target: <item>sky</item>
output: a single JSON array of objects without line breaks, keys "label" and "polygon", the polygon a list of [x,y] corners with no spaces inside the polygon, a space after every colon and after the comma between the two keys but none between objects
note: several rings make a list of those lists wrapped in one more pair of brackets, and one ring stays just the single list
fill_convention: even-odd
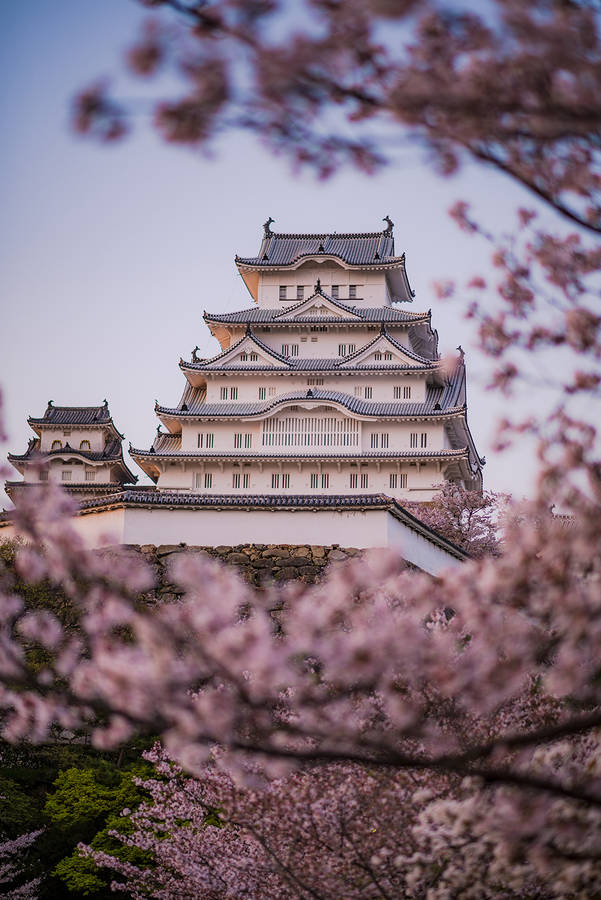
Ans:
[{"label": "sky", "polygon": [[[150,447],[157,424],[153,401],[170,406],[178,402],[184,381],[177,362],[198,344],[202,355],[219,351],[202,320],[203,310],[230,311],[253,305],[234,264],[234,255],[255,255],[261,240],[263,222],[272,215],[276,232],[378,231],[385,214],[395,221],[396,253],[406,252],[407,273],[416,295],[411,310],[431,310],[443,354],[462,344],[467,353],[469,421],[480,455],[486,455],[485,487],[524,496],[532,493],[536,466],[533,451],[527,444],[499,456],[490,449],[495,423],[506,411],[507,400],[484,390],[491,364],[474,350],[469,325],[463,318],[461,300],[439,301],[432,284],[449,276],[463,283],[488,267],[488,248],[460,232],[447,213],[457,198],[472,201],[485,223],[498,229],[510,227],[514,210],[525,198],[500,175],[471,166],[450,181],[436,177],[419,149],[372,177],[348,170],[325,182],[293,172],[287,159],[272,156],[254,137],[229,132],[208,155],[163,144],[153,132],[145,111],[136,115],[134,135],[122,143],[103,147],[74,135],[69,126],[69,105],[77,91],[104,75],[116,76],[118,87],[136,103],[148,89],[124,78],[123,55],[148,12],[131,0],[31,0],[0,5],[0,114],[3,127],[0,161],[3,200],[0,227],[0,282],[2,301],[0,353],[8,444],[2,451],[24,452],[31,434],[26,417],[42,415],[50,398],[58,405],[97,405],[107,398],[117,427],[135,447]],[[132,461],[131,469],[145,479]]]}]

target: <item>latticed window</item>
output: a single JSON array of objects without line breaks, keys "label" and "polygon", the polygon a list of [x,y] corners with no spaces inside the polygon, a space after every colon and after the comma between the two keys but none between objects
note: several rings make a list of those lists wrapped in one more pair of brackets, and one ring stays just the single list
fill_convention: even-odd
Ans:
[{"label": "latticed window", "polygon": [[382,359],[382,353],[380,352],[376,352],[374,355],[375,362],[376,361],[381,361]]},{"label": "latticed window", "polygon": [[261,386],[258,390],[258,396],[259,400],[263,400],[266,399],[266,388]]},{"label": "latticed window", "polygon": [[389,477],[389,487],[392,489],[396,489],[398,484],[398,475],[395,473],[391,473]]},{"label": "latticed window", "polygon": [[416,433],[410,433],[410,447],[413,448],[417,448],[418,446],[418,434]]},{"label": "latticed window", "polygon": [[240,449],[243,447],[247,449],[251,448],[252,444],[252,434],[248,433],[244,434],[240,433],[235,433],[233,437],[233,443],[234,449]]},{"label": "latticed window", "polygon": [[297,293],[297,299],[300,300],[304,299],[304,285],[297,285],[296,291]]},{"label": "latticed window", "polygon": [[43,482],[49,481],[48,480],[48,471],[46,470],[41,470],[39,473],[39,480]]},{"label": "latticed window", "polygon": [[358,486],[358,473],[350,473],[349,480],[349,487],[352,489],[356,489]]},{"label": "latticed window", "polygon": [[361,476],[361,488],[364,489],[368,488],[369,480],[368,473],[362,473]]},{"label": "latticed window", "polygon": [[278,489],[280,485],[280,474],[278,473],[272,473],[271,478],[271,485],[272,489]]},{"label": "latticed window", "polygon": [[233,473],[232,478],[232,488],[237,489],[241,488],[240,487],[241,477],[241,473]]},{"label": "latticed window", "polygon": [[310,475],[310,486],[313,490],[314,489],[318,488],[319,478],[318,474],[316,473]]},{"label": "latticed window", "polygon": [[394,386],[393,389],[393,395],[394,399],[400,399],[403,395],[404,390],[405,389],[400,386]]},{"label": "latticed window", "polygon": [[204,448],[209,449],[213,448],[214,444],[214,433],[199,433],[197,437],[197,445],[200,450]]},{"label": "latticed window", "polygon": [[393,358],[393,354],[390,352],[385,352],[384,357],[385,360],[387,361],[391,361]]},{"label": "latticed window", "polygon": [[332,285],[331,288],[331,297],[337,299],[339,296],[339,285]]},{"label": "latticed window", "polygon": [[224,400],[228,398],[228,388],[226,387],[221,387],[220,390],[220,399]]},{"label": "latticed window", "polygon": [[370,386],[366,386],[364,390],[364,395],[365,399],[372,399],[373,395],[373,388]]},{"label": "latticed window", "polygon": [[255,353],[250,353],[249,358],[251,362],[257,362],[258,360],[258,355]]},{"label": "latticed window", "polygon": [[95,481],[96,477],[96,471],[94,470],[86,470],[85,473],[85,481],[90,482]]},{"label": "latticed window", "polygon": [[230,392],[230,398],[233,400],[238,399],[238,388],[236,387],[231,387]]},{"label": "latticed window", "polygon": [[401,473],[399,477],[400,479],[400,487],[403,488],[407,488],[408,484],[408,477],[406,473]]},{"label": "latticed window", "polygon": [[358,446],[359,440],[359,423],[355,420],[331,416],[323,417],[298,415],[274,417],[265,421],[263,425],[262,442],[262,447],[345,447]]},{"label": "latticed window", "polygon": [[287,298],[287,287],[284,285],[280,285],[279,288],[279,299],[282,300],[286,300]]},{"label": "latticed window", "polygon": [[242,353],[240,357],[240,359],[242,362],[246,362],[248,359],[248,354],[246,353]]},{"label": "latticed window", "polygon": [[321,476],[321,485],[322,489],[326,489],[329,488],[329,474],[325,473],[324,472]]},{"label": "latticed window", "polygon": [[244,473],[243,476],[243,488],[249,488],[250,486],[250,473]]},{"label": "latticed window", "polygon": [[349,298],[356,298],[357,296],[357,285],[353,284],[349,285]]},{"label": "latticed window", "polygon": [[204,473],[204,489],[208,489],[212,488],[213,484],[213,477],[212,473]]},{"label": "latticed window", "polygon": [[404,386],[403,389],[403,399],[410,399],[411,397],[411,386]]},{"label": "latticed window", "polygon": [[290,474],[288,473],[283,473],[282,476],[282,488],[286,489],[290,487]]},{"label": "latticed window", "polygon": [[324,384],[324,379],[322,378],[308,378],[307,381],[307,385],[310,386],[319,386]]},{"label": "latticed window", "polygon": [[68,470],[63,470],[61,474],[62,481],[66,482],[67,481],[71,481],[72,479],[72,472]]},{"label": "latticed window", "polygon": [[427,446],[427,433],[421,433],[421,437],[420,444],[421,448],[426,448]]}]

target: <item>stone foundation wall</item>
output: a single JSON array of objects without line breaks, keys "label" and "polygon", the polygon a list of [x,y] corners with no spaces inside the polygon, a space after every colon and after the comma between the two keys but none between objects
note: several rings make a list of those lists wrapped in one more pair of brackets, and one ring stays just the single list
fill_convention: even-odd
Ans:
[{"label": "stone foundation wall", "polygon": [[322,579],[329,564],[339,564],[349,558],[359,556],[365,551],[354,548],[341,548],[336,543],[328,546],[247,544],[232,546],[200,547],[181,545],[129,545],[127,549],[140,554],[156,573],[159,592],[169,593],[169,585],[167,568],[175,556],[182,553],[201,552],[226,564],[235,566],[242,577],[251,584],[258,587],[270,582],[280,582],[290,580],[299,580],[305,583],[315,583]]}]

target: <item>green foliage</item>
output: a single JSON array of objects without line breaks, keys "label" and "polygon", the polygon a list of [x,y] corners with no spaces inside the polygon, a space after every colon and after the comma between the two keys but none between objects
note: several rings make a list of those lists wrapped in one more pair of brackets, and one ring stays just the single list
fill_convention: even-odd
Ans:
[{"label": "green foliage", "polygon": [[[129,826],[128,820],[119,816],[123,808],[135,809],[145,794],[133,782],[134,777],[146,778],[153,771],[150,765],[140,761],[140,753],[148,744],[132,745],[120,753],[100,753],[78,738],[73,743],[48,745],[39,747],[2,745],[0,765],[0,814],[4,833],[11,837],[41,827],[45,829],[35,844],[35,863],[27,874],[44,876],[39,896],[42,900],[82,896],[99,898],[110,897],[110,873],[98,869],[91,861],[79,858],[77,844],[83,842],[128,859],[123,851],[131,852],[108,835],[110,829],[126,831]],[[146,865],[146,857],[140,854],[133,862]]]}]

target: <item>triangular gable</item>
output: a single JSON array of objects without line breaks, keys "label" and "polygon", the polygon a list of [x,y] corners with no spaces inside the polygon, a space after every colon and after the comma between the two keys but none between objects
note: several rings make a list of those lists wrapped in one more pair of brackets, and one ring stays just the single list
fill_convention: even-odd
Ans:
[{"label": "triangular gable", "polygon": [[317,291],[308,298],[277,314],[274,318],[280,321],[291,319],[314,318],[334,318],[362,320],[362,316],[357,313],[352,307],[345,306],[321,291]]},{"label": "triangular gable", "polygon": [[284,369],[288,368],[285,358],[264,344],[251,333],[247,333],[239,341],[222,353],[212,359],[205,362],[202,367],[203,369],[222,368],[247,365],[251,368],[261,365]]},{"label": "triangular gable", "polygon": [[[396,342],[387,332],[383,331],[373,340],[362,348],[346,357],[341,364],[340,368],[349,367],[357,367],[362,365],[371,366],[379,366],[394,365],[415,368],[421,368],[425,366],[430,368],[434,365],[432,361],[421,358],[411,350]],[[392,358],[385,359],[385,354],[391,354]],[[381,354],[381,359],[376,359],[376,354]]]}]

